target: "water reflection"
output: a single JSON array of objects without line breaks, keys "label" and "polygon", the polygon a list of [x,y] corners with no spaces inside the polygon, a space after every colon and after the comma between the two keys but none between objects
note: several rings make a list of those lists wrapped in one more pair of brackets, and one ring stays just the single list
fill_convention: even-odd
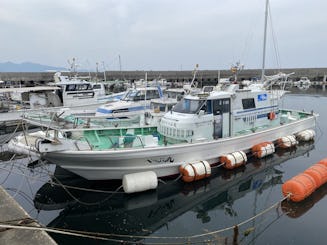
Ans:
[{"label": "water reflection", "polygon": [[[180,180],[176,181],[171,180],[160,184],[156,190],[135,194],[125,194],[121,192],[111,193],[117,189],[120,183],[87,181],[77,176],[63,176],[64,170],[57,168],[54,177],[37,191],[34,200],[35,207],[40,210],[53,210],[64,209],[48,225],[48,227],[63,228],[67,229],[110,234],[128,235],[128,237],[112,236],[106,237],[118,242],[123,240],[134,241],[141,241],[157,232],[164,226],[168,226],[180,217],[188,212],[196,213],[195,219],[188,217],[185,226],[193,227],[193,223],[207,224],[219,221],[212,214],[214,210],[223,210],[226,216],[233,217],[237,216],[237,212],[232,205],[239,199],[254,191],[261,193],[273,186],[282,184],[283,172],[275,166],[290,159],[306,154],[314,148],[314,144],[304,144],[290,150],[278,150],[276,154],[264,159],[258,160],[253,159],[245,166],[233,171],[220,169],[216,169],[210,178],[192,183],[184,183]],[[59,244],[76,244],[82,241],[74,237],[58,235],[53,235]],[[88,244],[100,242],[91,239]],[[98,190],[103,192],[86,191],[86,189]],[[194,230],[192,234],[199,233],[202,231]],[[284,202],[283,211],[288,207]],[[232,240],[238,239],[233,233]],[[180,232],[180,236],[189,235]]]}]

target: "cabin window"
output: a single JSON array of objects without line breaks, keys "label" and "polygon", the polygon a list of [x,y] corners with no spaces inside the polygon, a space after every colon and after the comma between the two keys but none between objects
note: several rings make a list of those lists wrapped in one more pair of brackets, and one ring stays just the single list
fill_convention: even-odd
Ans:
[{"label": "cabin window", "polygon": [[244,109],[248,109],[255,108],[255,103],[254,98],[249,98],[245,99],[242,99],[243,110]]},{"label": "cabin window", "polygon": [[71,84],[69,85],[66,86],[66,91],[75,91],[75,84]]},{"label": "cabin window", "polygon": [[205,86],[204,88],[203,86],[203,91],[204,93],[208,93],[212,92],[214,87],[212,86]]},{"label": "cabin window", "polygon": [[92,89],[90,85],[88,84],[79,84],[81,85],[77,85],[79,86],[78,89],[79,90],[83,91],[84,90],[88,90]]},{"label": "cabin window", "polygon": [[159,91],[157,90],[148,90],[146,96],[147,94],[147,99],[150,99],[148,100],[153,99],[160,98]]},{"label": "cabin window", "polygon": [[223,113],[229,113],[230,111],[230,99],[228,98],[224,98],[226,99],[220,99],[214,100],[212,101],[213,109],[212,108],[214,116],[215,115],[219,115]]},{"label": "cabin window", "polygon": [[223,113],[230,112],[230,99],[223,99]]},{"label": "cabin window", "polygon": [[208,100],[206,104],[207,113],[210,114],[212,113],[212,101],[210,100]]},{"label": "cabin window", "polygon": [[135,96],[136,96],[137,92],[136,90],[131,90],[129,91],[128,91],[123,100],[128,101],[133,101]]},{"label": "cabin window", "polygon": [[145,95],[144,91],[139,91],[139,93],[138,91],[133,99],[135,101],[145,100]]},{"label": "cabin window", "polygon": [[174,106],[173,109],[174,112],[184,113],[193,114],[198,112],[199,110],[203,105],[205,101],[206,100],[196,100],[186,99],[184,98]]},{"label": "cabin window", "polygon": [[93,84],[93,89],[101,89],[101,84],[95,84],[94,86]]}]

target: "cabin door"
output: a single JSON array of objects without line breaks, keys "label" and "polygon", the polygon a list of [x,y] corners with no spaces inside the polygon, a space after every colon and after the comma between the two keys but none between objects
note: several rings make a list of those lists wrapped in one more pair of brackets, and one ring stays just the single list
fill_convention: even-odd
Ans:
[{"label": "cabin door", "polygon": [[230,110],[231,112],[230,105],[230,98],[223,98],[225,99],[221,99],[213,100],[213,106],[212,104],[214,119],[214,131],[213,135],[215,139],[230,136]]}]

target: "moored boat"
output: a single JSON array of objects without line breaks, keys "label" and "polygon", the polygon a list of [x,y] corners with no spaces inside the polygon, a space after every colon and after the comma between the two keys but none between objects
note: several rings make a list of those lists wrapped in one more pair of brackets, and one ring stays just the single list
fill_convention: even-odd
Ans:
[{"label": "moored boat", "polygon": [[[135,237],[134,243],[139,239],[135,236],[149,236],[153,234],[157,234],[160,227],[168,227],[171,231],[178,218],[189,212],[194,222],[199,220],[205,222],[218,220],[212,212],[220,210],[227,216],[231,215],[231,211],[239,211],[234,204],[244,196],[249,197],[249,193],[256,193],[255,197],[251,195],[250,205],[259,206],[259,200],[264,201],[267,193],[273,186],[282,184],[283,173],[278,165],[284,162],[306,154],[315,147],[311,144],[307,145],[298,145],[296,150],[279,152],[266,159],[252,162],[238,171],[232,171],[219,169],[208,179],[192,183],[187,183],[172,180],[159,184],[157,190],[131,195],[127,195],[119,192],[112,195],[105,193],[94,192],[85,190],[93,189],[110,190],[115,191],[117,187],[114,183],[87,181],[81,178],[62,178],[55,173],[53,178],[39,189],[34,199],[34,205],[39,210],[62,210],[58,215],[48,226],[76,230],[80,230],[82,224],[84,230],[110,234],[127,234],[128,238]],[[185,226],[188,235],[190,230],[198,234],[198,230]],[[169,240],[170,243],[178,243],[182,240]],[[246,198],[245,203],[249,204],[249,198]],[[228,226],[220,222],[223,228]],[[70,238],[65,236],[65,241]],[[84,205],[91,203],[95,205]],[[168,242],[163,237],[163,241]]]}]

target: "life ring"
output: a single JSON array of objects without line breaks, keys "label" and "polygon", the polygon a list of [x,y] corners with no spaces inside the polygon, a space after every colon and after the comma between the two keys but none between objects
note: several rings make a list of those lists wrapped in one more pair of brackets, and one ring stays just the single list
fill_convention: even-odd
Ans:
[{"label": "life ring", "polygon": [[270,120],[274,120],[276,117],[275,112],[269,112],[268,115],[268,119]]}]

